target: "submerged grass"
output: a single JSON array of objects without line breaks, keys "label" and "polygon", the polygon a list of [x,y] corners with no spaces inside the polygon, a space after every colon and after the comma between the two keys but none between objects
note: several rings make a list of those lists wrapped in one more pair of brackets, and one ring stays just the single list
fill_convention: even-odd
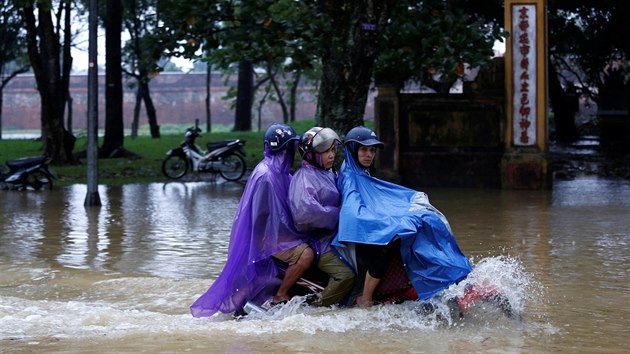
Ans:
[{"label": "submerged grass", "polygon": [[[188,125],[178,127],[170,127],[169,132],[164,134],[159,138],[154,139],[149,136],[143,135],[133,139],[129,136],[125,136],[124,145],[125,149],[136,154],[138,158],[123,158],[99,159],[99,184],[110,185],[119,185],[137,183],[166,182],[167,178],[162,174],[161,169],[162,160],[166,157],[166,153],[169,149],[177,147],[183,139],[183,135]],[[245,140],[246,162],[249,172],[263,157],[263,137],[264,131],[240,132],[221,131],[217,132],[205,133],[196,141],[203,148],[208,141],[217,141],[237,138]],[[42,155],[42,142],[34,139],[2,139],[0,143],[0,163],[4,164],[6,160],[29,156]],[[84,158],[79,165],[52,165],[51,169],[57,178],[54,185],[61,186],[86,183],[87,163]],[[304,120],[291,124],[297,132],[301,133],[313,126],[314,120]],[[87,150],[87,140],[85,136],[79,135],[76,142],[74,152]],[[102,137],[99,141],[99,147],[103,142]]]}]

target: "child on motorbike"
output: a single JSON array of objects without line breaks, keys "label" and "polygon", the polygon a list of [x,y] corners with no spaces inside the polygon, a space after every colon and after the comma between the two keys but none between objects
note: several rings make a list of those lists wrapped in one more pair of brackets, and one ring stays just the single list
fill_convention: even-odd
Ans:
[{"label": "child on motorbike", "polygon": [[294,175],[289,188],[289,204],[295,225],[298,230],[309,235],[311,247],[317,252],[317,267],[330,276],[327,285],[321,294],[321,298],[312,305],[327,306],[337,304],[342,301],[352,288],[354,281],[354,272],[332,250],[330,243],[336,232],[339,217],[340,195],[336,185],[336,176],[333,169],[338,146],[340,140],[335,131],[329,128],[314,127],[303,133],[299,146],[302,159],[302,166]]},{"label": "child on motorbike", "polygon": [[348,131],[344,140],[345,156],[338,179],[338,187],[342,194],[342,206],[340,212],[338,232],[332,244],[341,248],[355,248],[359,274],[364,277],[362,294],[356,298],[357,305],[371,307],[374,302],[374,292],[387,269],[389,257],[388,252],[399,251],[406,272],[419,298],[425,300],[440,291],[465,278],[471,271],[470,263],[460,250],[445,217],[429,203],[426,194],[373,177],[374,159],[378,148],[384,146],[373,131],[367,127],[359,126]]},{"label": "child on motorbike", "polygon": [[[296,230],[287,201],[288,190],[291,179],[290,170],[293,165],[295,149],[300,137],[290,126],[283,124],[272,124],[266,131],[264,137],[264,158],[253,170],[247,182],[234,219],[225,267],[219,276],[207,291],[190,306],[193,317],[210,316],[218,311],[225,313],[240,312],[248,301],[260,305],[272,297],[272,304],[289,300],[288,290],[311,264],[314,258],[314,251],[307,245],[305,236]],[[273,258],[281,259],[289,265],[281,282],[276,277],[279,271]]]}]

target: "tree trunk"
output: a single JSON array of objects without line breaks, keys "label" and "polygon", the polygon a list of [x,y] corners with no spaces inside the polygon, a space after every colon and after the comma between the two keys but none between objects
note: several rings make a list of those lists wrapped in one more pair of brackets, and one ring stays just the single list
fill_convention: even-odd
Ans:
[{"label": "tree trunk", "polygon": [[263,96],[259,101],[257,110],[258,114],[258,120],[257,127],[258,131],[262,131],[262,108],[264,105],[266,101],[266,99],[270,92],[270,87],[271,86],[267,85]]},{"label": "tree trunk", "polygon": [[289,118],[291,122],[296,122],[296,114],[297,96],[297,92],[301,77],[301,70],[297,70],[294,74],[293,77],[290,90],[289,103],[289,113],[290,117]]},{"label": "tree trunk", "polygon": [[105,97],[106,101],[105,108],[105,134],[100,156],[113,156],[112,152],[119,150],[123,147],[124,141],[123,102],[121,50],[122,12],[123,9],[121,0],[107,0],[107,6],[105,19],[106,35],[106,76]]},{"label": "tree trunk", "polygon": [[67,149],[73,147],[73,137],[69,137],[64,127],[63,121],[64,117],[65,99],[68,89],[64,84],[61,69],[60,45],[58,36],[55,32],[50,9],[45,4],[37,2],[38,14],[36,21],[33,7],[29,5],[23,8],[23,12],[27,31],[27,43],[29,58],[34,72],[41,101],[41,113],[42,137],[44,153],[52,158],[54,163],[65,163],[73,161],[71,153]]},{"label": "tree trunk", "polygon": [[[71,4],[71,0],[65,0],[64,2],[66,10],[64,18],[64,28],[63,51],[62,74],[62,84],[65,89],[64,92],[64,97],[63,104],[65,105],[72,102],[70,95],[69,88],[70,76],[72,68],[73,59],[71,55],[72,45],[71,15],[70,10]],[[71,133],[71,127],[67,126],[66,129]]]},{"label": "tree trunk", "polygon": [[136,91],[134,110],[133,117],[131,135],[132,138],[136,138],[138,135],[139,123],[139,119],[141,107],[142,99],[142,86],[141,86],[138,81],[138,87]]},{"label": "tree trunk", "polygon": [[64,0],[66,1],[60,4],[60,8],[65,6],[64,23],[64,37],[62,63],[62,74],[61,78],[62,84],[62,91],[64,100],[61,104],[61,113],[62,129],[65,106],[70,101],[70,105],[68,108],[68,124],[63,131],[63,149],[66,157],[65,161],[71,163],[76,163],[73,153],[76,140],[76,138],[72,133],[72,129],[70,125],[72,122],[72,111],[71,106],[72,100],[69,89],[71,71],[72,67],[73,59],[71,55],[72,41],[71,18],[71,0]]},{"label": "tree trunk", "polygon": [[4,85],[0,86],[0,140],[2,140],[2,130],[3,132],[2,119],[3,102],[4,86]]},{"label": "tree trunk", "polygon": [[385,25],[391,9],[392,0],[370,0],[354,1],[322,0],[321,4],[324,12],[330,17],[332,24],[331,45],[327,47],[322,56],[322,80],[319,92],[316,120],[318,125],[330,127],[339,132],[345,133],[351,128],[364,123],[363,118],[373,72],[374,63],[377,56],[378,38]]},{"label": "tree trunk", "polygon": [[211,131],[211,96],[212,74],[212,66],[209,61],[207,64],[206,85],[206,97],[205,101],[206,117],[206,126],[207,126],[206,130],[209,134]]},{"label": "tree trunk", "polygon": [[68,96],[67,101],[67,108],[68,112],[66,122],[66,128],[69,134],[73,134],[73,112],[72,108],[73,102],[73,98],[70,96]]},{"label": "tree trunk", "polygon": [[156,110],[151,98],[150,93],[148,80],[146,79],[141,82],[143,99],[147,113],[149,125],[150,127],[150,131],[152,138],[160,138],[159,126],[157,122]]},{"label": "tree trunk", "polygon": [[244,61],[239,63],[239,67],[237,87],[237,92],[235,118],[234,131],[251,131],[252,123],[252,115],[251,111],[253,102],[253,64],[249,61]]},{"label": "tree trunk", "polygon": [[277,71],[272,73],[272,69],[270,65],[268,65],[268,70],[271,83],[278,98],[278,102],[280,105],[282,110],[283,116],[283,123],[286,123],[285,124],[289,122],[289,113],[286,104],[284,100],[283,93],[280,89],[275,78]]}]

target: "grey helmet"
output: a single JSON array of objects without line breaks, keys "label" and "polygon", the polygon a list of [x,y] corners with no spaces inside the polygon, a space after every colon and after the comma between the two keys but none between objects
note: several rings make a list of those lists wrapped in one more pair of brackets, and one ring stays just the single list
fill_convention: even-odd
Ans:
[{"label": "grey helmet", "polygon": [[329,128],[313,127],[304,133],[301,138],[299,146],[300,152],[302,156],[310,152],[321,153],[326,151],[335,143],[339,144],[341,140],[335,131]]}]

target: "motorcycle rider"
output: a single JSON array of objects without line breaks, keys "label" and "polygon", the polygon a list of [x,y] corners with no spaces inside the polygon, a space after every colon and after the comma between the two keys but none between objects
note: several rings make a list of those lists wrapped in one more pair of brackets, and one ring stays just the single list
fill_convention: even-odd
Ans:
[{"label": "motorcycle rider", "polygon": [[289,204],[295,225],[298,230],[309,235],[309,243],[316,253],[317,267],[329,275],[329,280],[319,299],[311,304],[322,306],[327,306],[338,304],[352,289],[354,281],[354,272],[333,250],[330,243],[336,232],[338,221],[341,198],[336,183],[336,175],[333,170],[337,150],[340,140],[335,131],[329,128],[314,127],[303,133],[299,146],[302,159],[301,167],[294,175],[289,188]]},{"label": "motorcycle rider", "polygon": [[[289,125],[275,123],[268,127],[264,135],[264,158],[253,170],[248,180],[235,215],[229,244],[227,260],[223,270],[219,276],[207,291],[190,306],[193,317],[210,316],[218,311],[225,313],[240,312],[248,301],[260,305],[270,298],[275,303],[289,300],[288,290],[311,264],[314,258],[314,252],[306,242],[305,236],[295,229],[287,199],[289,186],[291,179],[290,170],[294,161],[295,149],[300,137]],[[282,282],[277,279],[278,269],[273,257],[280,259],[289,264]]]},{"label": "motorcycle rider", "polygon": [[388,251],[399,251],[405,271],[420,299],[425,300],[447,287],[464,279],[472,269],[468,260],[461,251],[444,215],[431,205],[425,193],[417,191],[373,177],[375,156],[378,148],[384,146],[372,130],[361,125],[352,129],[347,133],[344,141],[345,159],[340,171],[337,184],[342,194],[342,206],[340,211],[338,232],[332,243],[343,251],[356,246],[356,259],[361,277],[365,275],[362,293],[356,300],[358,305],[368,307],[373,305],[373,294],[387,270],[388,260]]}]

